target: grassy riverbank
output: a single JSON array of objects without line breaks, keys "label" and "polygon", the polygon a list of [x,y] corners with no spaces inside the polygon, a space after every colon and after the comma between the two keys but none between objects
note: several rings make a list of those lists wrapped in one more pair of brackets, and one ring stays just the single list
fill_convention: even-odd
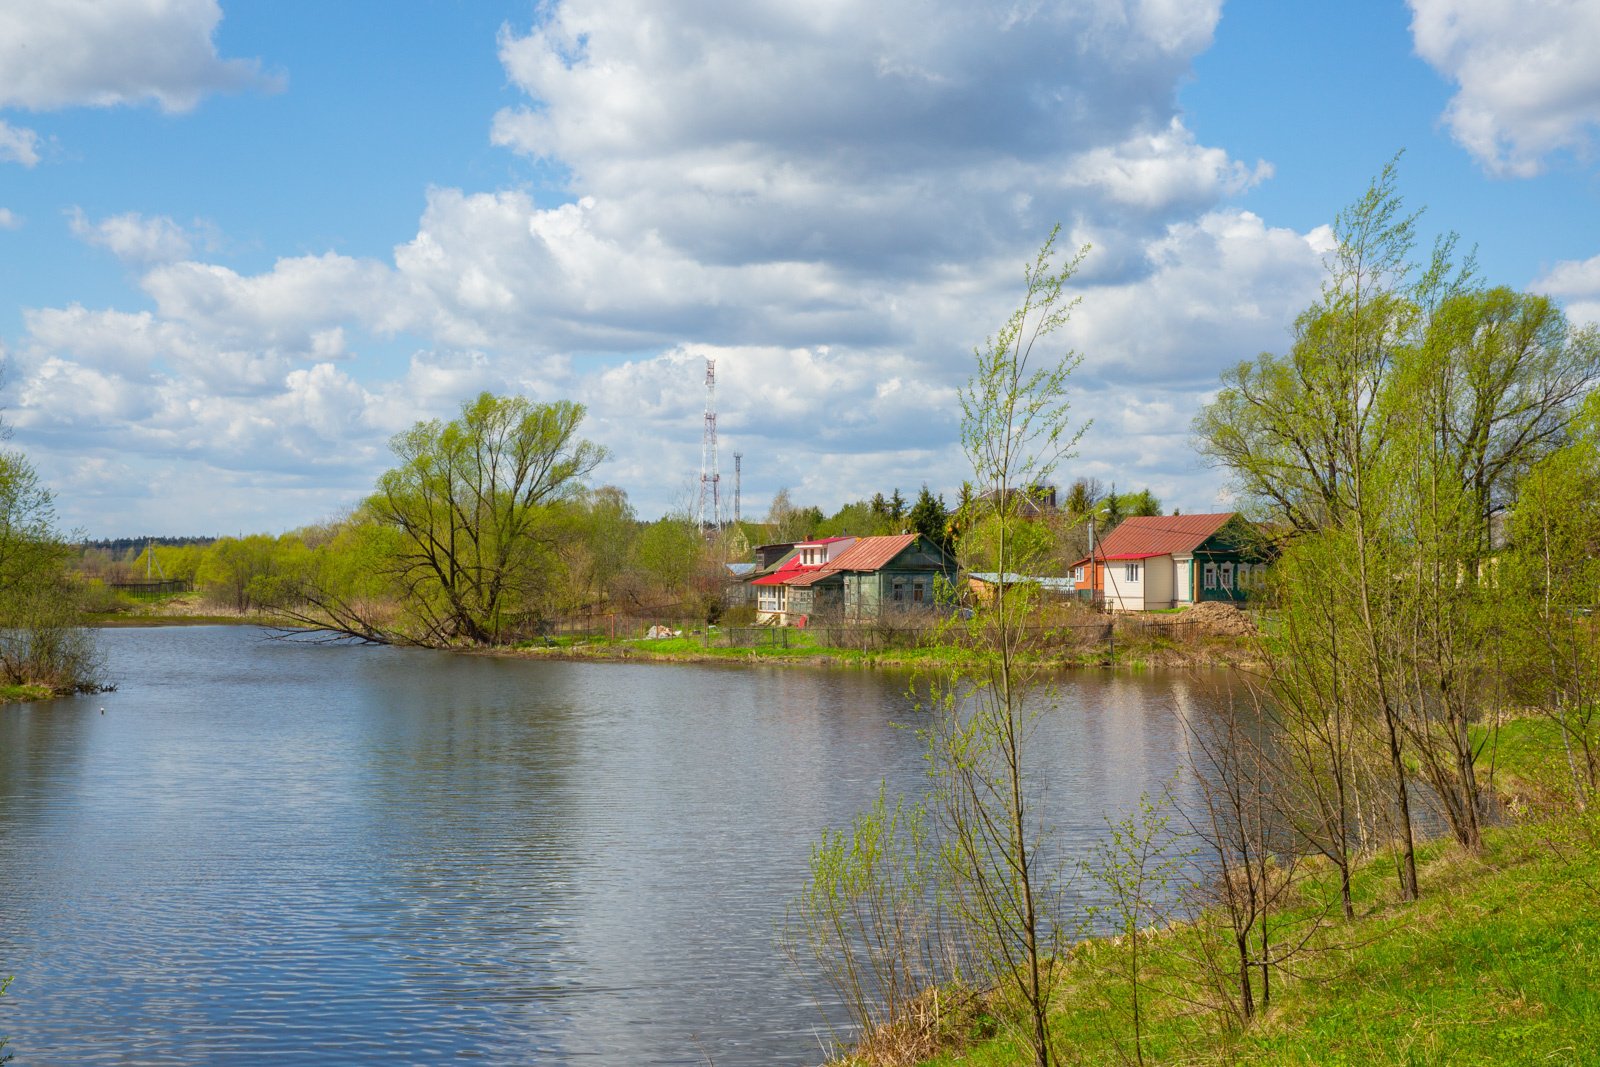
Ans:
[{"label": "grassy riverbank", "polygon": [[107,600],[103,610],[89,611],[84,618],[85,625],[98,628],[199,625],[250,625],[274,627],[286,625],[283,620],[267,612],[234,610],[206,603],[199,594],[185,593],[146,599],[113,598]]},{"label": "grassy riverbank", "polygon": [[26,684],[19,685],[0,685],[0,704],[18,702],[28,702],[48,699],[56,695],[50,687],[42,685]]},{"label": "grassy riverbank", "polygon": [[[1507,723],[1496,745],[1497,779],[1513,790],[1522,819],[1487,833],[1484,852],[1470,857],[1448,841],[1432,841],[1418,850],[1423,899],[1410,904],[1399,901],[1393,859],[1385,853],[1367,858],[1356,878],[1357,919],[1322,922],[1293,967],[1274,977],[1271,1009],[1246,1029],[1229,1024],[1216,1008],[1216,976],[1206,973],[1197,926],[1180,926],[1141,940],[1143,1062],[1147,1064],[1594,1064],[1600,1048],[1600,818],[1554,807],[1563,792],[1558,739],[1550,722],[1531,719]],[[1134,1063],[1127,945],[1104,939],[1083,943],[1064,962],[1053,1021],[1067,1063]],[[943,1052],[926,1064],[1007,1067],[1031,1062],[1031,1056],[1007,1040],[986,1035],[993,1006],[979,1001],[941,1021]],[[1279,921],[1280,939],[1311,928],[1311,916],[1325,913],[1336,887],[1330,877],[1308,879]]]},{"label": "grassy riverbank", "polygon": [[[869,649],[828,645],[804,630],[789,630],[782,644],[728,647],[717,643],[717,636],[693,635],[661,639],[560,638],[526,643],[492,653],[530,658],[609,661],[792,664],[855,667],[929,668],[968,665],[976,658],[967,648],[955,643],[929,643],[916,646]],[[1028,660],[1043,667],[1063,669],[1111,666],[1136,669],[1163,667],[1183,668],[1246,665],[1256,657],[1253,639],[1239,636],[1154,634],[1120,639],[1112,646],[1097,644],[1088,648],[1065,642],[1053,647],[1046,644]]]}]

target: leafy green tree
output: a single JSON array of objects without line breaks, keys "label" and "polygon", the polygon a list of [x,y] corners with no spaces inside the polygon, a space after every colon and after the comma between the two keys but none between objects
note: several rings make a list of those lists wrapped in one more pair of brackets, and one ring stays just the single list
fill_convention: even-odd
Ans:
[{"label": "leafy green tree", "polygon": [[262,607],[274,601],[275,581],[282,573],[279,566],[280,548],[288,549],[288,540],[281,547],[277,539],[267,535],[257,534],[236,538],[222,537],[206,548],[195,570],[195,582],[204,599],[211,605],[245,613]]},{"label": "leafy green tree", "polygon": [[1072,516],[1083,517],[1092,514],[1099,506],[1105,494],[1103,488],[1097,479],[1079,478],[1070,486],[1063,505],[1065,511]]},{"label": "leafy green tree", "polygon": [[907,509],[906,501],[897,486],[886,503],[887,513],[892,523],[897,524],[906,517]]},{"label": "leafy green tree", "polygon": [[1048,568],[1039,566],[1054,557],[1055,533],[1050,524],[1029,517],[993,511],[985,515],[963,534],[961,541],[961,563],[966,570],[977,572],[1000,571],[1002,557],[1009,557],[1014,565],[1025,560],[1033,569],[1025,573],[1008,569],[1008,573],[1037,574]]},{"label": "leafy green tree", "polygon": [[375,521],[400,533],[393,568],[414,640],[430,645],[491,644],[504,640],[518,624],[542,612],[555,540],[552,507],[579,492],[582,480],[605,456],[605,449],[577,436],[586,409],[568,401],[540,404],[523,397],[497,397],[486,392],[465,404],[456,420],[420,422],[390,442],[400,465],[384,474],[366,506]]},{"label": "leafy green tree", "polygon": [[949,518],[942,495],[935,497],[924,482],[909,515],[910,528],[934,544],[948,548],[947,523]]},{"label": "leafy green tree", "polygon": [[849,535],[858,537],[880,535],[891,532],[887,516],[874,511],[870,503],[864,500],[847,503],[832,515],[824,519],[816,529],[815,536],[824,537]]},{"label": "leafy green tree", "polygon": [[1592,393],[1572,424],[1569,444],[1546,457],[1527,474],[1510,521],[1510,548],[1492,565],[1500,585],[1523,592],[1504,619],[1504,630],[1512,639],[1506,661],[1514,678],[1516,702],[1539,709],[1558,726],[1576,807],[1589,810],[1600,791],[1600,627],[1595,609],[1600,605],[1600,395]]},{"label": "leafy green tree", "polygon": [[81,627],[82,592],[67,570],[71,552],[56,528],[53,494],[40,483],[36,471],[20,451],[0,449],[0,678],[8,684],[44,685],[60,693],[100,689],[98,656],[92,635]]},{"label": "leafy green tree", "polygon": [[1559,444],[1576,400],[1600,378],[1600,354],[1593,331],[1571,329],[1546,299],[1478,285],[1471,261],[1455,263],[1453,234],[1440,239],[1425,262],[1413,261],[1416,215],[1404,212],[1391,162],[1361,198],[1337,216],[1322,295],[1298,318],[1290,351],[1241,364],[1224,376],[1224,388],[1194,423],[1201,448],[1229,471],[1248,508],[1300,534],[1281,570],[1296,580],[1281,591],[1288,627],[1306,638],[1295,654],[1320,661],[1281,672],[1283,683],[1303,690],[1278,696],[1327,716],[1347,714],[1305,690],[1313,685],[1338,694],[1387,756],[1400,849],[1402,893],[1418,895],[1408,779],[1417,767],[1462,846],[1478,849],[1483,801],[1471,728],[1495,698],[1496,646],[1506,633],[1508,583],[1484,582],[1495,513],[1514,497],[1521,477]]},{"label": "leafy green tree", "polygon": [[1127,497],[1122,506],[1127,515],[1143,517],[1157,516],[1162,514],[1161,503],[1147,487]]},{"label": "leafy green tree", "polygon": [[638,569],[659,597],[674,598],[686,593],[700,566],[705,544],[691,519],[682,514],[667,516],[644,527],[637,536],[635,554]]},{"label": "leafy green tree", "polygon": [[769,509],[768,522],[775,527],[778,542],[794,542],[806,540],[816,535],[817,528],[825,521],[820,510],[814,506],[802,507],[793,504],[788,488],[784,487],[778,490]]},{"label": "leafy green tree", "polygon": [[575,599],[593,604],[615,601],[628,572],[639,527],[634,511],[624,490],[615,486],[605,486],[583,493],[572,502],[570,530],[563,542],[568,571],[573,577]]},{"label": "leafy green tree", "polygon": [[1121,497],[1117,494],[1114,483],[1104,499],[1104,505],[1102,513],[1103,525],[1101,532],[1102,537],[1116,528],[1126,516]]}]

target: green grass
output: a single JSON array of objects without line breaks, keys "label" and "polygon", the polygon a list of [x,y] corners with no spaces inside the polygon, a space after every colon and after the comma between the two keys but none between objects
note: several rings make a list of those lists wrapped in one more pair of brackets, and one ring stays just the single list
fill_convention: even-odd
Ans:
[{"label": "green grass", "polygon": [[[867,650],[823,644],[816,633],[801,629],[781,631],[783,643],[730,647],[708,644],[700,634],[665,639],[561,637],[528,641],[515,646],[518,651],[562,657],[594,659],[641,659],[657,661],[716,662],[828,663],[839,666],[929,668],[964,666],[981,662],[981,655],[959,644],[939,643],[910,647]],[[1185,642],[1164,633],[1128,638],[1118,637],[1114,665],[1123,668],[1142,669],[1162,665],[1183,664],[1194,658],[1200,665],[1228,662],[1246,648],[1242,642],[1219,637]],[[1061,668],[1109,665],[1107,649],[1099,644],[1086,647],[1060,646],[1042,655],[1024,659],[1042,667]]]},{"label": "green grass", "polygon": [[28,684],[20,685],[0,685],[0,703],[25,702],[49,699],[56,694],[47,686]]},{"label": "green grass", "polygon": [[[1393,861],[1385,854],[1369,858],[1356,877],[1357,920],[1330,922],[1312,941],[1317,948],[1290,974],[1276,977],[1271,1013],[1242,1030],[1184,1000],[1197,988],[1193,949],[1202,933],[1196,927],[1175,927],[1146,944],[1152,985],[1145,1059],[1148,1064],[1415,1065],[1600,1064],[1600,815],[1552,814],[1488,831],[1482,856],[1466,856],[1450,841],[1430,841],[1418,850],[1423,899],[1409,904],[1397,900]],[[1065,965],[1053,1024],[1067,1063],[1116,1063],[1131,1055],[1124,985],[1113,978],[1125,949],[1105,940],[1079,945]],[[1499,733],[1500,772],[1532,781],[1545,779],[1560,751],[1554,725],[1541,718],[1511,721]],[[954,1050],[928,1063],[1009,1066],[1032,1062],[1023,1051],[1004,1039],[971,1039],[971,1020],[952,1028]],[[1299,914],[1310,916],[1334,890],[1325,869],[1314,868]]]}]

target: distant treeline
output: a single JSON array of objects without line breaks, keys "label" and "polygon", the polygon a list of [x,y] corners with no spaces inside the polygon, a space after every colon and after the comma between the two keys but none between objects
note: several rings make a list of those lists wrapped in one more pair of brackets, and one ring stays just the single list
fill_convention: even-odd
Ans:
[{"label": "distant treeline", "polygon": [[102,552],[110,554],[114,558],[124,558],[130,553],[136,554],[143,551],[149,543],[164,547],[207,546],[219,539],[214,536],[141,536],[86,540],[79,543],[81,552]]}]

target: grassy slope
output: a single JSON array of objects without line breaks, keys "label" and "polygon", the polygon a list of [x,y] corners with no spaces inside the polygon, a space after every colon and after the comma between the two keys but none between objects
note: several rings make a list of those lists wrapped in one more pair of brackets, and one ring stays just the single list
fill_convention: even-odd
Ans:
[{"label": "grassy slope", "polygon": [[24,702],[48,699],[55,695],[49,687],[41,685],[25,684],[21,685],[0,685],[0,703]]},{"label": "grassy slope", "polygon": [[[1171,996],[1157,996],[1150,1010],[1146,1063],[1345,1065],[1575,1064],[1600,1062],[1600,853],[1591,837],[1558,857],[1547,842],[1571,832],[1571,817],[1530,822],[1492,831],[1483,857],[1466,858],[1449,842],[1433,842],[1421,849],[1423,900],[1409,905],[1395,901],[1393,863],[1383,855],[1363,868],[1357,887],[1361,911],[1354,925],[1335,921],[1323,936],[1328,949],[1303,963],[1299,977],[1279,983],[1270,1015],[1246,1032],[1227,1029]],[[1055,1024],[1069,1062],[1116,1063],[1130,1056],[1123,987],[1107,976],[1121,960],[1119,945],[1098,941],[1074,951]],[[1526,780],[1545,778],[1553,733],[1548,723],[1529,720],[1508,724],[1499,750],[1502,769]],[[1175,989],[1192,989],[1192,966],[1185,957],[1195,933],[1181,928],[1152,944],[1150,974]],[[930,1062],[942,1064],[1013,1065],[1029,1061],[1005,1040],[988,1040]]]}]

